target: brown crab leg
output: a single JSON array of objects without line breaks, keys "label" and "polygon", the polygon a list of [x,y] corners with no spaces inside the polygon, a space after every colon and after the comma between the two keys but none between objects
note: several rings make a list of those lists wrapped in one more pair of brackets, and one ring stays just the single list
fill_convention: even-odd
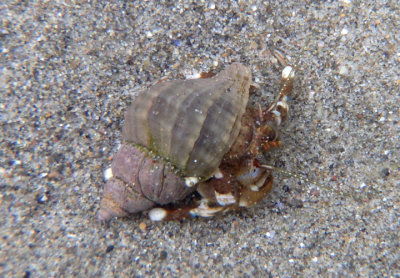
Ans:
[{"label": "brown crab leg", "polygon": [[[219,179],[214,178],[207,182],[201,183],[198,186],[197,191],[202,195],[202,199],[196,204],[192,206],[176,208],[154,208],[149,213],[150,220],[155,221],[181,220],[187,218],[196,217],[211,217],[229,211],[239,210],[240,208],[253,206],[262,200],[271,190],[273,182],[273,178],[269,171],[258,168],[259,172],[254,180],[250,173],[242,176],[230,177],[228,173],[224,173],[224,177]],[[242,180],[243,184],[239,184],[235,179]]]},{"label": "brown crab leg", "polygon": [[201,201],[191,206],[175,208],[158,208],[152,209],[149,213],[149,220],[156,221],[179,220],[196,216],[205,217],[211,217],[234,207],[238,208],[240,192],[239,191],[240,186],[239,185],[231,174],[221,170],[216,177],[210,179],[197,185],[197,190],[202,197]]},{"label": "brown crab leg", "polygon": [[262,113],[262,117],[264,124],[257,129],[257,136],[264,139],[260,143],[264,150],[264,151],[268,151],[274,148],[282,146],[280,141],[277,129],[282,123],[286,121],[288,115],[289,107],[287,103],[288,98],[291,94],[293,89],[293,85],[295,74],[295,69],[291,66],[286,66],[282,72],[282,77],[280,89],[278,94],[274,102]]},{"label": "brown crab leg", "polygon": [[289,109],[287,104],[288,96],[290,96],[293,89],[293,84],[295,76],[295,69],[291,66],[286,66],[282,72],[282,77],[280,89],[276,99],[264,112],[264,119],[268,119],[273,118],[276,126],[280,126],[287,118],[288,110]]}]

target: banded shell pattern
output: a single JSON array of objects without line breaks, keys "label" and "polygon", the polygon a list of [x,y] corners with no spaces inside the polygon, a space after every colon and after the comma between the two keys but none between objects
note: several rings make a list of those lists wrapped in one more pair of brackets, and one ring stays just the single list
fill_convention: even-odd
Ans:
[{"label": "banded shell pattern", "polygon": [[136,144],[150,150],[159,156],[172,163],[184,176],[206,178],[210,177],[219,165],[223,157],[229,150],[240,131],[241,119],[248,101],[251,78],[251,71],[240,63],[234,63],[212,78],[162,82],[150,88],[144,93],[138,96],[126,113],[123,131],[123,137],[126,142]]},{"label": "banded shell pattern", "polygon": [[123,216],[148,209],[158,204],[165,204],[178,201],[184,198],[195,189],[185,186],[184,177],[196,177],[203,180],[211,177],[218,168],[224,155],[228,152],[238,136],[241,128],[241,121],[247,105],[251,80],[251,73],[249,69],[240,63],[235,63],[211,78],[160,82],[138,95],[126,112],[123,133],[124,142],[117,154],[114,156],[111,168],[113,175],[106,183],[103,197],[98,215],[99,220],[107,220],[116,216]]}]

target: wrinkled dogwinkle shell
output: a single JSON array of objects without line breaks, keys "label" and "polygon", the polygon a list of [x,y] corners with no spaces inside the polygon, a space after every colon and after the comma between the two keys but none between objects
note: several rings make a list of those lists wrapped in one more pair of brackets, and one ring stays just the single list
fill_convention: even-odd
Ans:
[{"label": "wrinkled dogwinkle shell", "polygon": [[112,176],[106,183],[103,197],[98,215],[99,220],[107,220],[116,216],[125,216],[129,214],[146,210],[155,206],[180,201],[196,189],[185,184],[185,177],[193,177],[203,180],[210,178],[218,169],[225,154],[231,149],[241,130],[241,121],[247,105],[251,80],[251,72],[247,67],[239,63],[234,63],[212,78],[169,81],[159,83],[139,94],[127,111],[123,128],[123,144],[114,158],[111,166]]}]

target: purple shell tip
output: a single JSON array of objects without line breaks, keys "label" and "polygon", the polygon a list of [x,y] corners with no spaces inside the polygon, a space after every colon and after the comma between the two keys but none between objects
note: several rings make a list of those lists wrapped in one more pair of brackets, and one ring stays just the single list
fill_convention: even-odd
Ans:
[{"label": "purple shell tip", "polygon": [[112,215],[106,210],[102,208],[98,211],[97,216],[99,222],[103,222],[111,219],[112,217]]}]

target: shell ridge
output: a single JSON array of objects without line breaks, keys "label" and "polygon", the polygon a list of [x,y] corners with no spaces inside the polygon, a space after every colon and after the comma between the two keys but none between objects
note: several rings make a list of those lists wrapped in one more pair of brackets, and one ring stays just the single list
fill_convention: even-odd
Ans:
[{"label": "shell ridge", "polygon": [[[157,199],[160,199],[160,197],[164,189],[164,185],[165,179],[166,178],[162,178],[161,183],[159,187],[159,189],[157,193],[156,194]],[[163,168],[162,175],[164,177],[166,176],[166,166],[167,165],[163,164]]]},{"label": "shell ridge", "polygon": [[[251,75],[248,68],[236,62],[212,78],[177,81],[166,81],[149,88],[146,92],[139,95],[127,113],[126,125],[128,130],[127,135],[124,139],[146,149],[150,156],[159,155],[163,161],[169,162],[185,175],[193,175],[200,176],[199,173],[207,172],[204,167],[197,170],[193,165],[188,168],[192,157],[201,157],[201,154],[192,155],[193,153],[205,151],[205,147],[200,145],[211,141],[210,152],[217,152],[216,158],[222,157],[229,149],[238,133],[236,129],[240,128],[240,118],[238,121],[237,115],[243,116],[248,98],[248,91],[251,80]],[[211,128],[203,130],[204,125],[210,115],[209,124]],[[207,161],[202,157],[201,164],[206,165]],[[221,117],[217,113],[225,113]],[[220,103],[215,106],[215,102]],[[196,158],[192,161],[197,162]],[[198,150],[196,145],[200,146]]]},{"label": "shell ridge", "polygon": [[131,105],[130,105],[125,114],[125,120],[123,128],[123,137],[126,141],[130,142],[139,143],[143,145],[148,144],[149,140],[149,130],[147,122],[147,117],[144,115],[147,115],[152,106],[152,100],[154,96],[158,91],[151,87],[144,91],[140,92]]},{"label": "shell ridge", "polygon": [[[219,100],[215,101],[214,108],[210,107],[211,113],[207,113],[207,117],[204,122],[199,137],[192,149],[189,159],[186,164],[187,166],[187,172],[199,174],[204,178],[208,178],[219,165],[223,157],[229,150],[240,131],[241,124],[241,120],[246,108],[249,96],[249,90],[251,79],[251,74],[247,68],[243,68],[243,72],[239,72],[241,65],[234,64],[221,73],[229,85],[221,88],[225,88],[222,92]],[[217,79],[221,76],[217,75]]]},{"label": "shell ridge", "polygon": [[[207,94],[207,88],[202,88],[200,89],[196,88],[198,92],[189,94],[184,103],[186,103],[184,107],[182,107],[172,130],[171,141],[175,142],[171,149],[171,156],[176,159],[176,163],[185,171],[187,158],[188,158],[191,149],[197,137],[200,132],[200,128],[202,125],[206,116],[207,115],[201,114],[196,114],[195,110],[199,110],[197,108],[193,108],[194,105],[200,105],[201,101],[205,101],[202,106],[201,111],[204,111],[204,108],[211,105],[212,99],[203,96],[203,94]],[[182,144],[178,144],[178,142],[182,142]],[[188,124],[190,121],[190,125]]]},{"label": "shell ridge", "polygon": [[[208,178],[211,173],[217,168],[221,161],[224,154],[228,152],[233,142],[234,137],[231,133],[236,133],[238,128],[235,124],[239,116],[241,118],[242,113],[240,105],[236,105],[241,101],[241,98],[231,98],[227,95],[232,92],[224,92],[213,104],[209,109],[212,113],[208,113],[197,140],[194,145],[191,153],[187,162],[188,168],[188,172],[198,172],[203,178]],[[237,96],[237,91],[232,93]]]},{"label": "shell ridge", "polygon": [[[164,95],[168,92],[173,91],[173,85],[177,82],[173,81],[167,81],[160,84],[153,89],[154,93],[151,98],[152,99],[151,104],[146,114],[142,114],[147,126],[148,138],[147,146],[151,149],[157,150],[160,155],[166,155],[162,152],[162,148],[158,147],[154,148],[154,145],[157,145],[157,139],[155,139],[157,134],[154,134],[154,131],[157,131],[157,128],[153,130],[151,123],[158,123],[159,117],[159,111],[157,111],[157,102],[164,100],[160,96]],[[154,117],[154,120],[151,118]]]},{"label": "shell ridge", "polygon": [[137,178],[138,186],[141,192],[141,195],[148,200],[156,204],[158,203],[158,202],[149,196],[145,194],[145,192],[142,187],[142,184],[140,178],[140,173],[144,173],[146,170],[145,166],[143,172],[143,167],[145,164],[145,158],[143,158],[138,168],[138,173]]},{"label": "shell ridge", "polygon": [[162,156],[166,157],[170,157],[171,151],[173,125],[168,123],[174,123],[179,116],[179,108],[185,100],[190,94],[191,90],[186,89],[185,82],[183,81],[175,81],[176,88],[172,88],[172,86],[158,95],[149,114],[148,119],[152,141],[152,145],[149,146]]},{"label": "shell ridge", "polygon": [[214,83],[207,79],[199,79],[199,84],[206,83],[206,85],[191,94],[189,96],[186,103],[186,107],[180,111],[179,116],[180,114],[179,120],[175,122],[172,139],[175,142],[184,142],[184,144],[179,144],[175,143],[172,148],[172,152],[171,153],[172,157],[176,158],[178,164],[188,176],[193,174],[186,172],[187,162],[189,160],[191,151],[200,134],[204,122],[209,112],[209,109],[220,95],[222,90],[215,90],[215,86]]}]

